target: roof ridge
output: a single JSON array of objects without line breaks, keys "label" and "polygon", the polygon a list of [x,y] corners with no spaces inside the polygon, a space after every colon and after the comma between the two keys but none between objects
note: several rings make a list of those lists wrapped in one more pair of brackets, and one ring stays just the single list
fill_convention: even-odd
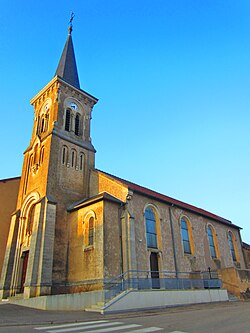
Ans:
[{"label": "roof ridge", "polygon": [[231,223],[231,221],[220,216],[210,212],[202,208],[189,204],[177,199],[175,199],[159,192],[137,184],[119,177],[98,169],[95,169],[98,171],[111,177],[121,181],[129,186],[134,190],[146,194],[144,195],[149,195],[154,196],[159,199],[162,200],[166,201],[172,204],[192,211],[206,216],[227,224],[229,224],[232,226],[237,226]]}]

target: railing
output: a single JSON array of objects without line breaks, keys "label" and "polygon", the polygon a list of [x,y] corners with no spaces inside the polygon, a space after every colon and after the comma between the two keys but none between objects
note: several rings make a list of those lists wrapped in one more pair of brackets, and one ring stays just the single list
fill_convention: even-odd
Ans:
[{"label": "railing", "polygon": [[124,291],[134,289],[140,290],[144,289],[164,289],[171,290],[175,289],[180,290],[197,289],[201,289],[220,288],[222,284],[218,276],[218,273],[210,270],[209,271],[199,272],[181,272],[159,271],[151,272],[153,271],[128,271],[122,274],[111,280],[104,281],[105,297],[105,301],[109,300]]},{"label": "railing", "polygon": [[201,272],[183,272],[161,271],[136,271],[130,270],[112,279],[96,279],[80,281],[68,281],[52,284],[52,294],[59,294],[94,291],[104,291],[104,301],[106,302],[122,292],[133,289],[136,290],[162,289],[169,290],[178,290],[199,289],[220,288],[222,284],[218,276],[218,273],[210,270]]},{"label": "railing", "polygon": [[250,269],[236,269],[236,271],[241,281],[245,281],[249,283],[250,283]]}]

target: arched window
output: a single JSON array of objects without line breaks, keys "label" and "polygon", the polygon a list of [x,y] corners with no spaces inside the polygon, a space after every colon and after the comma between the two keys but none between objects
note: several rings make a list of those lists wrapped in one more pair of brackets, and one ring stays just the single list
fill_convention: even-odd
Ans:
[{"label": "arched window", "polygon": [[233,260],[233,261],[237,261],[236,254],[235,244],[235,240],[233,235],[232,232],[229,231],[228,234],[228,239],[231,253]]},{"label": "arched window", "polygon": [[35,209],[35,205],[33,205],[30,210],[28,217],[26,229],[26,235],[31,235],[32,233],[33,226],[34,222],[34,215]]},{"label": "arched window", "polygon": [[148,207],[145,211],[145,215],[146,233],[147,243],[147,247],[152,248],[157,248],[157,240],[156,223],[156,219],[155,214],[152,208]]},{"label": "arched window", "polygon": [[95,218],[91,212],[90,215],[89,213],[85,219],[84,224],[84,248],[93,247],[94,243],[95,223]]},{"label": "arched window", "polygon": [[82,153],[80,153],[79,168],[81,170],[83,170],[84,162],[84,154]]},{"label": "arched window", "polygon": [[34,148],[34,159],[33,163],[36,164],[38,164],[40,156],[39,151],[39,146],[37,143]]},{"label": "arched window", "polygon": [[40,116],[38,116],[37,125],[36,135],[37,134],[39,134],[40,130],[40,123],[41,119],[40,121]]},{"label": "arched window", "polygon": [[183,217],[181,217],[181,222],[180,220],[181,225],[181,229],[182,239],[184,253],[188,254],[192,254],[192,245],[190,241],[191,236],[192,238],[191,232],[190,223],[187,218]]},{"label": "arched window", "polygon": [[40,132],[42,133],[45,132],[45,117],[43,117],[41,123],[41,128]]},{"label": "arched window", "polygon": [[63,165],[67,165],[68,159],[68,148],[65,146],[63,146],[62,149],[62,163]]},{"label": "arched window", "polygon": [[29,167],[32,168],[33,164],[33,154],[31,154],[29,160]]},{"label": "arched window", "polygon": [[89,218],[88,229],[88,246],[92,246],[94,243],[94,218],[93,216]]},{"label": "arched window", "polygon": [[216,248],[215,243],[215,235],[214,231],[210,225],[207,227],[208,241],[210,250],[210,254],[212,258],[217,258]]},{"label": "arched window", "polygon": [[66,112],[65,128],[66,131],[70,131],[70,123],[71,113],[69,109],[67,109]]},{"label": "arched window", "polygon": [[76,164],[76,159],[77,155],[76,157],[76,152],[77,151],[73,150],[71,152],[71,167],[74,167]]},{"label": "arched window", "polygon": [[40,151],[40,164],[44,163],[43,162],[44,156],[44,149],[45,149],[43,145]]},{"label": "arched window", "polygon": [[77,135],[78,137],[79,133],[80,119],[79,113],[78,115],[77,113],[75,120],[75,135]]}]

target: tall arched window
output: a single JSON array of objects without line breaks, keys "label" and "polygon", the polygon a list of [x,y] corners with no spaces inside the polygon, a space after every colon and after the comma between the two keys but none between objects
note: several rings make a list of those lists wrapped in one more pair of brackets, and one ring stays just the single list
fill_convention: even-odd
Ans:
[{"label": "tall arched window", "polygon": [[207,227],[208,241],[210,250],[210,254],[212,258],[217,258],[216,248],[215,243],[216,239],[215,241],[215,234],[211,226],[210,225]]},{"label": "tall arched window", "polygon": [[71,151],[71,167],[75,167],[76,163],[76,152],[73,148]]},{"label": "tall arched window", "polygon": [[94,243],[94,218],[93,216],[89,218],[88,229],[88,246],[92,246]]},{"label": "tall arched window", "polygon": [[29,160],[29,167],[32,168],[33,164],[33,158],[34,158],[33,154],[31,154]]},{"label": "tall arched window", "polygon": [[41,122],[40,116],[38,116],[37,123],[37,127],[36,134],[39,134],[40,130],[40,120]]},{"label": "tall arched window", "polygon": [[190,223],[187,218],[183,217],[181,217],[181,222],[180,220],[181,225],[181,229],[182,239],[184,253],[188,254],[192,254],[192,245],[190,241],[191,237],[192,238],[190,226]]},{"label": "tall arched window", "polygon": [[40,152],[40,164],[42,164],[44,159],[44,148],[45,150],[44,146],[42,146]]},{"label": "tall arched window", "polygon": [[78,137],[79,133],[80,119],[79,113],[78,115],[77,113],[75,120],[75,133]]},{"label": "tall arched window", "polygon": [[68,148],[65,146],[63,146],[62,149],[62,163],[63,165],[67,165],[68,161]]},{"label": "tall arched window", "polygon": [[67,109],[66,112],[65,127],[65,129],[66,131],[70,131],[70,123],[71,113],[69,109]]},{"label": "tall arched window", "polygon": [[31,235],[32,233],[33,226],[34,222],[34,215],[35,209],[35,205],[31,207],[28,217],[27,221],[26,230],[26,235]]},{"label": "tall arched window", "polygon": [[81,170],[83,170],[84,164],[84,154],[82,153],[80,153],[79,168]]},{"label": "tall arched window", "polygon": [[42,117],[41,126],[40,133],[41,133],[45,132],[45,117]]},{"label": "tall arched window", "polygon": [[228,239],[231,253],[233,260],[233,261],[237,261],[236,253],[235,244],[235,240],[233,235],[232,232],[229,231],[228,234]]},{"label": "tall arched window", "polygon": [[145,211],[145,215],[146,233],[147,243],[147,247],[152,248],[157,248],[157,240],[156,223],[156,219],[155,214],[152,208],[148,207]]},{"label": "tall arched window", "polygon": [[94,243],[95,225],[95,218],[92,213],[88,214],[86,218],[85,217],[84,226],[84,248],[93,247]]}]

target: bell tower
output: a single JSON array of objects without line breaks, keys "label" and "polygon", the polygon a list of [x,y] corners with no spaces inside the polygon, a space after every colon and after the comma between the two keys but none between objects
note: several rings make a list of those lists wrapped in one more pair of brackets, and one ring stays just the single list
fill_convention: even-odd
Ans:
[{"label": "bell tower", "polygon": [[67,207],[74,202],[88,197],[90,190],[90,174],[95,165],[95,150],[91,142],[90,127],[92,109],[98,100],[80,88],[72,37],[72,16],[71,19],[67,38],[54,78],[30,101],[34,108],[34,124],[30,143],[24,154],[24,161],[16,211],[12,215],[10,230],[0,284],[0,297],[5,298],[22,292],[25,298],[53,293],[53,286],[58,284],[65,283],[67,275],[68,228]]},{"label": "bell tower", "polygon": [[60,197],[60,201],[66,202],[75,201],[89,195],[89,171],[94,168],[95,150],[91,142],[90,131],[91,112],[94,105],[97,101],[97,99],[84,91],[80,89],[78,74],[75,57],[72,39],[72,23],[68,30],[68,36],[54,77],[51,82],[35,96],[30,102],[34,107],[35,119],[31,141],[29,146],[25,153],[25,174],[21,196],[23,198],[28,193],[40,186],[40,194],[52,196],[54,198]]}]

